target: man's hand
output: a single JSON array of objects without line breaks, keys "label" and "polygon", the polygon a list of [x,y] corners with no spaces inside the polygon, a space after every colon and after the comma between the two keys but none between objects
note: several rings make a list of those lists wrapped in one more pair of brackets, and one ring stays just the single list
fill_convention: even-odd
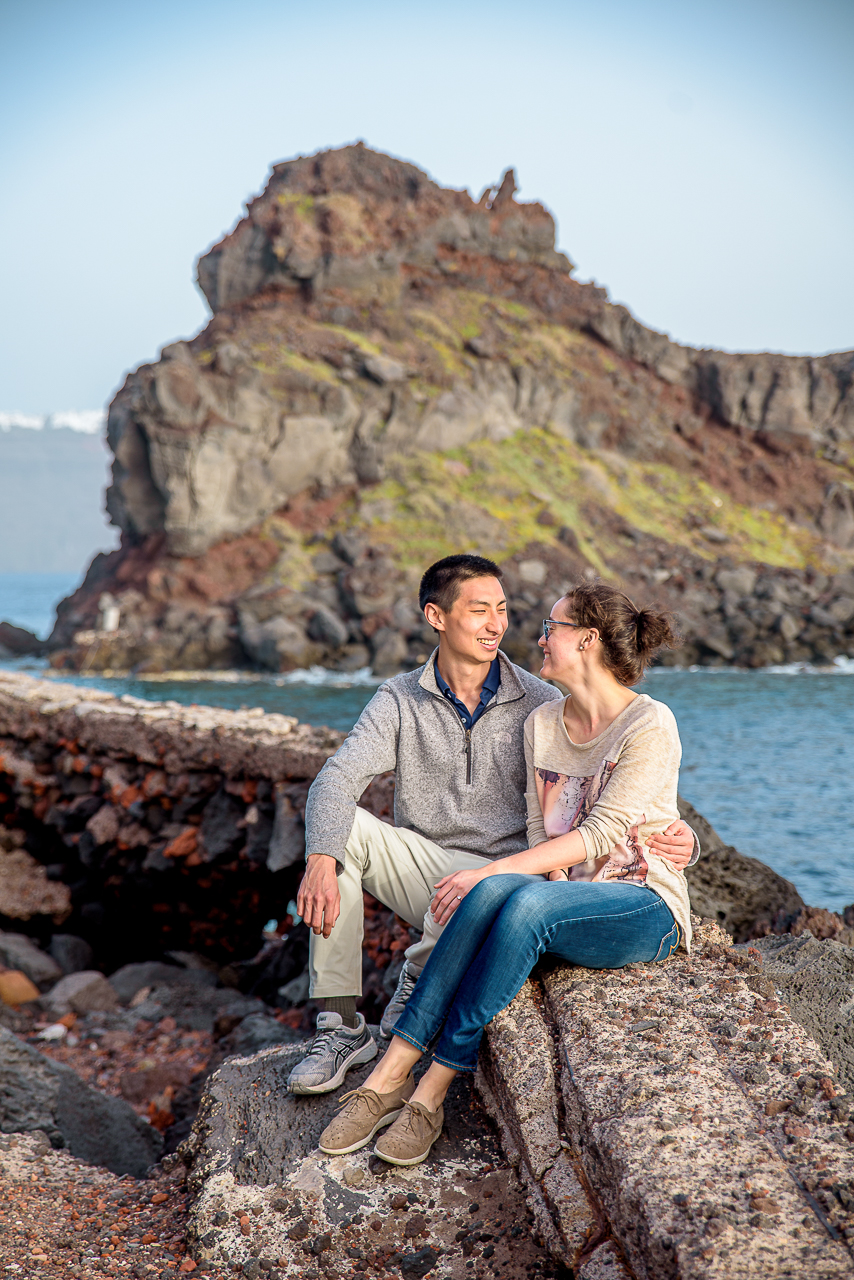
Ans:
[{"label": "man's hand", "polygon": [[328,939],[340,913],[340,893],[337,882],[336,859],[330,855],[312,854],[307,857],[307,869],[300,886],[297,898],[297,909],[304,922],[316,934]]},{"label": "man's hand", "polygon": [[694,850],[694,836],[692,831],[681,819],[670,825],[663,834],[655,833],[647,839],[646,846],[653,855],[667,859],[679,870],[684,871],[689,862]]}]

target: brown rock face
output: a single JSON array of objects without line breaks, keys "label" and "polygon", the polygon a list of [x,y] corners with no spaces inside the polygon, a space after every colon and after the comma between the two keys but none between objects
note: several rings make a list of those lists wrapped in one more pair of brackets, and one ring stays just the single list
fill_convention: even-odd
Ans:
[{"label": "brown rock face", "polygon": [[237,228],[199,261],[198,281],[214,313],[270,288],[301,295],[309,288],[314,295],[341,290],[367,301],[398,299],[404,284],[404,267],[434,270],[444,250],[510,262],[533,263],[568,273],[572,264],[554,248],[555,228],[551,215],[539,204],[516,205],[514,173],[509,169],[496,193],[487,190],[476,204],[466,191],[442,189],[417,167],[369,150],[361,144],[275,165],[265,192],[247,206],[247,215]]},{"label": "brown rock face", "polygon": [[[370,662],[383,673],[416,664],[431,641],[413,608],[414,586],[426,560],[463,548],[492,554],[518,575],[517,609],[536,621],[547,593],[584,570],[652,586],[685,621],[693,661],[762,664],[854,654],[854,588],[830,581],[854,563],[854,524],[849,461],[854,440],[854,354],[804,357],[695,351],[645,328],[600,289],[573,280],[571,262],[555,248],[555,223],[543,205],[517,203],[513,172],[479,198],[441,187],[416,167],[357,145],[279,164],[234,231],[199,260],[199,280],[214,316],[197,338],[165,347],[158,362],[133,371],[109,408],[108,439],[116,459],[106,506],[123,536],[121,551],[95,560],[83,588],[62,608],[52,643],[58,665],[112,670],[257,666],[280,671],[317,662],[352,669]],[[715,583],[715,569],[745,569],[768,603],[741,609],[754,590]],[[534,639],[514,637],[516,656],[529,662]]]}]

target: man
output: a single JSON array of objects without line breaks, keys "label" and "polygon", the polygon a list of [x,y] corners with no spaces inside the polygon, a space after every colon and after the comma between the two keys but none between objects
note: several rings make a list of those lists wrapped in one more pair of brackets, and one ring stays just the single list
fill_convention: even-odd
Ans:
[{"label": "man", "polygon": [[[297,898],[298,911],[312,932],[309,961],[312,998],[323,1004],[310,1052],[291,1072],[287,1086],[297,1094],[325,1093],[338,1087],[351,1067],[371,1060],[379,1050],[355,1004],[361,990],[364,889],[424,934],[408,949],[398,985],[381,1023],[382,1034],[389,1036],[441,931],[429,910],[436,883],[445,876],[527,848],[523,724],[540,703],[562,697],[558,690],[510,662],[498,647],[509,622],[499,567],[486,558],[466,554],[447,557],[430,567],[421,580],[419,602],[427,621],[440,637],[437,650],[422,668],[390,679],[381,686],[334,757],[327,761],[310,789],[306,813],[307,870]],[[373,777],[390,770],[395,772],[394,828],[356,805]],[[684,823],[677,823],[651,841],[650,850],[684,868],[695,853],[696,838]]]}]

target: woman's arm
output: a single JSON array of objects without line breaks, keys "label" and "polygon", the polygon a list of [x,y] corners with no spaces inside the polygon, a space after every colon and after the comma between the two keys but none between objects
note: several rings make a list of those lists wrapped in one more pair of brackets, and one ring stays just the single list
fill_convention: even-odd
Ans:
[{"label": "woman's arm", "polygon": [[534,762],[534,725],[536,711],[527,718],[524,727],[524,744],[527,778],[525,797],[527,810],[527,819],[526,823],[529,849],[547,841],[548,837],[545,831],[543,815],[539,799]]},{"label": "woman's arm", "polygon": [[584,843],[579,831],[574,831],[549,839],[533,848],[494,861],[481,868],[456,872],[438,881],[431,909],[434,919],[439,924],[445,923],[456,909],[461,899],[481,880],[489,876],[514,873],[546,875],[585,861],[586,857]]}]

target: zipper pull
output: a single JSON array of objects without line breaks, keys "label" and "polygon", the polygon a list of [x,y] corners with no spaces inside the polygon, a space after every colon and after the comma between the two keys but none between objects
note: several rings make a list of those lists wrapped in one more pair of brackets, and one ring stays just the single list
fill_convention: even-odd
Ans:
[{"label": "zipper pull", "polygon": [[472,732],[470,728],[465,731],[465,741],[464,752],[466,756],[466,781],[467,785],[471,785],[472,779],[472,768],[471,741]]}]

